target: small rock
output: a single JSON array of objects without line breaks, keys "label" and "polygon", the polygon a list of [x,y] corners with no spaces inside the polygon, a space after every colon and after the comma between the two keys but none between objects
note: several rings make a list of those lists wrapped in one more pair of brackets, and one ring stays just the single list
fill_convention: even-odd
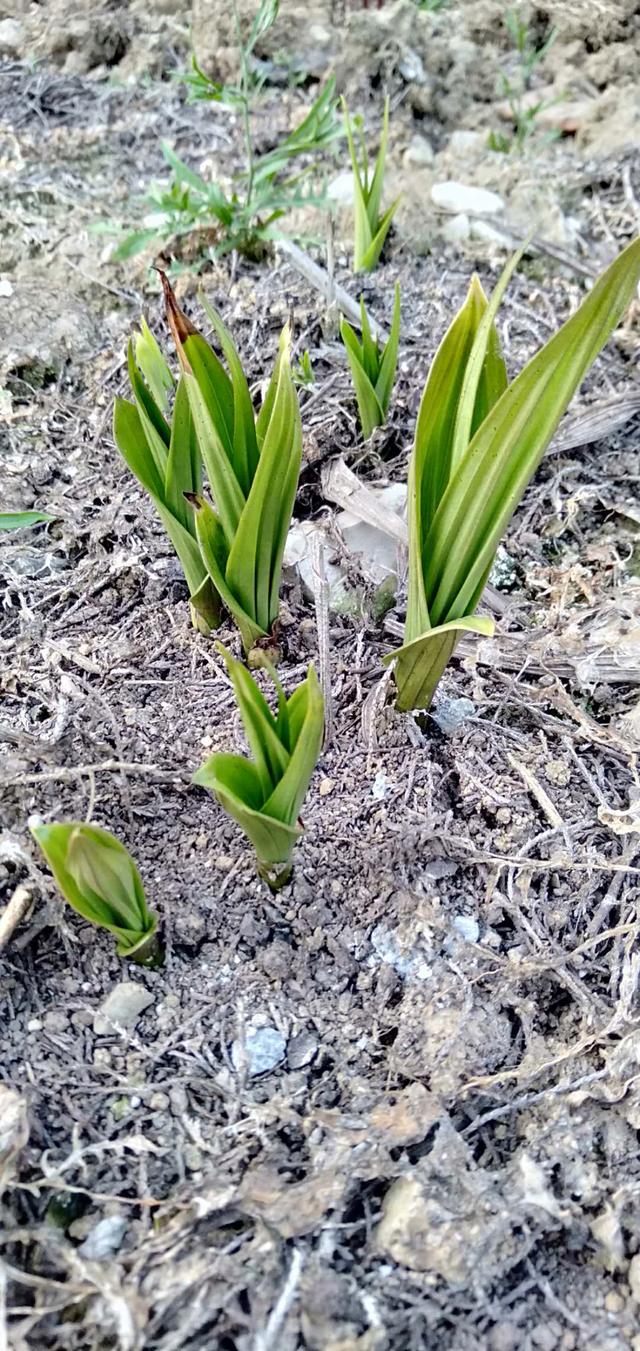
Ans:
[{"label": "small rock", "polygon": [[604,1301],[607,1312],[614,1313],[619,1313],[625,1308],[625,1301],[618,1291],[611,1291],[607,1293]]},{"label": "small rock", "polygon": [[423,85],[428,83],[428,77],[423,64],[421,57],[415,50],[408,48],[398,65],[398,71],[402,79],[408,84]]},{"label": "small rock", "polygon": [[451,153],[463,157],[470,157],[475,155],[484,148],[486,140],[485,134],[477,131],[462,129],[457,129],[450,136],[448,148]]},{"label": "small rock", "polygon": [[475,706],[471,700],[465,697],[457,698],[442,697],[430,712],[430,716],[445,735],[451,735],[469,718],[474,716],[476,712]]},{"label": "small rock", "polygon": [[287,1059],[290,1069],[298,1069],[310,1063],[317,1053],[318,1047],[317,1041],[311,1033],[303,1031],[290,1039],[287,1049]]},{"label": "small rock", "polygon": [[415,134],[412,138],[403,156],[403,162],[406,167],[421,167],[430,166],[434,160],[434,151],[432,145],[424,135]]},{"label": "small rock", "polygon": [[471,238],[483,242],[500,245],[503,249],[507,247],[507,242],[503,233],[484,220],[471,220]]},{"label": "small rock", "polygon": [[640,1305],[640,1254],[637,1254],[630,1260],[628,1272],[628,1281],[632,1297]]},{"label": "small rock", "polygon": [[327,197],[338,205],[348,207],[353,203],[354,193],[354,176],[352,171],[343,171],[336,176],[329,184],[327,190]]},{"label": "small rock", "polygon": [[112,1257],[121,1245],[126,1229],[126,1220],[123,1216],[113,1215],[100,1220],[91,1231],[78,1250],[81,1256],[88,1260],[99,1261]]},{"label": "small rock", "polygon": [[488,579],[490,584],[498,590],[509,592],[516,588],[519,580],[517,566],[503,545],[499,545]]},{"label": "small rock", "polygon": [[516,1351],[521,1344],[521,1330],[513,1324],[505,1322],[500,1322],[495,1325],[489,1334],[488,1343],[489,1351]]},{"label": "small rock", "polygon": [[464,213],[459,213],[452,217],[445,220],[442,225],[441,234],[448,242],[456,244],[468,241],[471,233],[469,216]]},{"label": "small rock", "polygon": [[454,917],[452,922],[453,926],[457,931],[467,942],[478,943],[480,931],[478,922],[473,916],[459,915]]},{"label": "small rock", "polygon": [[16,58],[21,55],[25,40],[25,31],[23,25],[15,19],[7,18],[0,22],[0,52],[3,56]]},{"label": "small rock", "polygon": [[496,215],[504,210],[504,200],[497,194],[489,190],[450,180],[434,184],[431,189],[431,198],[435,206],[452,214],[465,213],[476,215]]},{"label": "small rock", "polygon": [[431,967],[424,954],[418,949],[409,947],[399,935],[382,924],[377,924],[371,934],[371,943],[379,960],[392,967],[401,978],[406,979],[410,977],[420,980],[428,979],[431,973]]},{"label": "small rock", "polygon": [[115,1031],[119,1028],[132,1029],[136,1024],[140,1015],[153,1001],[153,996],[142,986],[132,981],[125,981],[117,984],[96,1011],[93,1021],[93,1031],[98,1036],[106,1035]]},{"label": "small rock", "polygon": [[328,778],[323,778],[320,783],[319,788],[319,794],[323,797],[330,795],[333,791],[335,787],[335,780]]},{"label": "small rock", "polygon": [[235,1069],[241,1072],[246,1066],[250,1076],[254,1077],[269,1072],[285,1058],[286,1042],[279,1030],[270,1026],[248,1028],[243,1042],[235,1041],[232,1046],[231,1056]]}]

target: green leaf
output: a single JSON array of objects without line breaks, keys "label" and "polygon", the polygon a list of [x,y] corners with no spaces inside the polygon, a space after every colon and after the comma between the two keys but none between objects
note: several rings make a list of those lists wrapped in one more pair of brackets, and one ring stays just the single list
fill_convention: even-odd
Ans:
[{"label": "green leaf", "polygon": [[169,396],[173,391],[175,383],[173,376],[166,362],[159,346],[144,317],[141,320],[141,332],[135,336],[135,360],[142,373],[156,403],[163,414],[167,412],[169,404]]},{"label": "green leaf", "polygon": [[232,437],[234,470],[243,493],[247,497],[258,465],[259,453],[256,435],[254,411],[249,389],[237,349],[229,331],[222,320],[202,296],[202,305],[218,336],[230,371],[233,394],[233,424]]},{"label": "green leaf", "polygon": [[94,924],[108,929],[118,940],[118,955],[125,956],[143,959],[145,950],[157,927],[157,918],[147,907],[143,887],[137,867],[125,847],[107,830],[77,822],[32,827],[32,833],[47,859],[59,889],[71,907],[84,918]]},{"label": "green leaf", "polygon": [[501,537],[578,386],[634,296],[640,277],[640,238],[631,243],[602,274],[577,311],[529,363],[498,400],[487,419],[481,424],[441,501],[433,524],[425,582],[432,622],[441,623],[471,611],[477,603],[480,589]]},{"label": "green leaf", "polygon": [[180,377],[177,387],[172,419],[170,444],[164,486],[164,500],[168,508],[190,534],[194,535],[193,511],[184,494],[198,494],[201,490],[201,461],[184,376]]},{"label": "green leaf", "polygon": [[55,517],[41,512],[28,510],[19,512],[0,512],[0,530],[13,530],[31,526],[36,524],[49,522],[55,519]]},{"label": "green leaf", "polygon": [[300,721],[296,739],[288,764],[271,795],[264,804],[263,810],[265,814],[293,827],[296,822],[322,747],[324,732],[324,708],[322,694],[313,665],[310,665],[305,683],[302,687],[306,697],[299,696],[299,704],[296,708],[296,714]]},{"label": "green leaf", "polygon": [[387,414],[396,373],[400,331],[401,310],[400,305],[400,287],[396,282],[394,298],[394,307],[391,327],[389,336],[383,352],[375,385],[375,391],[385,419]]},{"label": "green leaf", "polygon": [[378,224],[367,247],[359,254],[357,259],[354,251],[354,271],[359,272],[372,272],[377,265],[391,225],[393,217],[400,201],[399,195],[385,213]]},{"label": "green leaf", "polygon": [[264,801],[271,793],[288,766],[290,758],[278,736],[276,722],[264,697],[246,667],[230,655],[220,643],[216,645],[223,657],[231,680],[246,735],[260,780]]},{"label": "green leaf", "polygon": [[233,616],[240,632],[245,651],[249,652],[258,639],[268,636],[266,632],[243,607],[229,587],[226,578],[226,573],[228,558],[228,546],[220,520],[209,504],[201,497],[194,496],[193,500],[196,534],[201,558],[225,606]]},{"label": "green leaf", "polygon": [[480,616],[467,616],[458,620],[432,628],[383,658],[384,665],[395,660],[395,680],[398,693],[397,706],[400,711],[408,711],[415,708],[427,709],[430,705],[434,692],[462,634],[467,631],[490,637],[494,630],[493,620]]},{"label": "green leaf", "polygon": [[[302,828],[289,826],[251,807],[235,790],[237,779],[226,763],[227,757],[215,754],[194,777],[194,782],[199,783],[214,793],[220,804],[242,829],[253,846],[260,864],[268,868],[280,866],[288,862],[294,846],[302,833]],[[226,781],[230,778],[232,786]]]},{"label": "green leaf", "polygon": [[343,319],[340,325],[341,336],[346,351],[356,395],[362,432],[365,440],[369,438],[374,428],[383,424],[384,414],[376,392],[362,364],[362,349],[351,326]]}]

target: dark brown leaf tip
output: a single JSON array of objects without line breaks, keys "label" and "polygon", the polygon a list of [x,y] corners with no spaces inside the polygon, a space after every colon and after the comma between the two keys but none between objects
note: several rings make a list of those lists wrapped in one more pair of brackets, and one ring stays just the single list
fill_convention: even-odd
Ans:
[{"label": "dark brown leaf tip", "polygon": [[185,370],[190,371],[190,367],[183,350],[183,345],[189,336],[198,335],[198,330],[179,307],[175,294],[167,276],[161,269],[157,269],[159,274],[164,294],[166,318],[181,362]]}]

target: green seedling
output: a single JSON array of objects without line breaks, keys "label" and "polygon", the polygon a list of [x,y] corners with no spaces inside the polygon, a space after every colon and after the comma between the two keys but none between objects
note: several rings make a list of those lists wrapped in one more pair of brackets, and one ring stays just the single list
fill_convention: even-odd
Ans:
[{"label": "green seedling", "polygon": [[300,357],[298,362],[293,366],[293,375],[294,383],[298,386],[307,387],[315,383],[315,377],[311,361],[309,350],[305,349]]},{"label": "green seedling", "polygon": [[228,373],[212,349],[178,307],[167,279],[163,277],[169,321],[177,348],[196,441],[206,470],[216,510],[196,491],[189,496],[195,511],[196,534],[201,556],[215,588],[238,626],[246,652],[256,663],[275,640],[274,629],[278,614],[282,560],[293,508],[301,463],[302,435],[298,401],[291,372],[289,327],[283,330],[274,371],[257,419],[236,346],[221,319],[203,300],[204,307],[217,336],[228,367]]},{"label": "green seedling", "polygon": [[382,133],[377,157],[372,172],[367,151],[362,118],[355,118],[353,127],[345,100],[342,100],[346,131],[354,178],[354,272],[372,271],[377,265],[400,198],[396,199],[382,215],[381,211],[389,122],[389,100],[387,96],[384,106]]},{"label": "green seedling", "polygon": [[147,965],[156,964],[159,954],[157,939],[157,918],[148,908],[138,869],[126,848],[108,830],[78,822],[31,826],[32,833],[47,861],[60,891],[70,906],[87,921],[112,933],[117,940],[117,952],[119,956]]},{"label": "green seedling", "polygon": [[17,512],[0,512],[0,530],[14,530],[29,527],[40,523],[53,521],[54,517],[37,511],[28,510]]},{"label": "green seedling", "polygon": [[257,43],[272,27],[278,15],[278,0],[261,0],[248,33],[243,30],[235,0],[231,0],[239,53],[239,73],[237,83],[224,84],[208,76],[193,57],[191,70],[185,79],[190,101],[210,102],[237,114],[243,131],[245,165],[227,184],[207,180],[183,161],[166,141],[161,149],[173,176],[169,184],[152,186],[143,202],[146,212],[142,227],[126,234],[113,253],[119,261],[130,257],[154,243],[164,249],[184,246],[187,237],[196,257],[220,256],[233,250],[259,260],[279,233],[278,222],[293,209],[325,206],[326,196],[319,172],[322,154],[341,134],[333,76],[327,81],[300,124],[265,154],[257,154],[252,123],[265,78],[253,54]]},{"label": "green seedling", "polygon": [[532,103],[529,97],[534,72],[539,63],[545,58],[556,38],[556,29],[552,30],[543,45],[536,47],[527,23],[520,14],[513,10],[506,12],[504,23],[516,53],[517,71],[513,80],[503,73],[500,83],[501,93],[508,102],[513,131],[511,135],[493,131],[489,132],[488,147],[493,150],[508,154],[513,148],[522,154],[527,142],[536,133],[539,115],[556,102],[555,98],[542,98]]},{"label": "green seedling", "polygon": [[640,242],[638,238],[604,271],[573,316],[532,359],[509,386],[495,323],[496,312],[520,254],[507,265],[488,304],[477,276],[472,279],[467,299],[447,332],[435,356],[421,402],[409,474],[408,502],[409,574],[407,610],[403,646],[384,659],[394,663],[399,709],[427,708],[443,672],[463,632],[493,633],[492,621],[475,613],[501,538],[566,409],[583,378],[633,298],[640,278]]},{"label": "green seedling", "polygon": [[[181,563],[189,591],[193,626],[208,635],[220,619],[220,601],[201,556],[196,536],[193,507],[185,495],[201,491],[201,464],[185,380],[181,377],[177,385],[148,326],[143,322],[142,331],[128,347],[128,370],[134,401],[116,398],[114,413],[114,436],[116,444],[128,467],[151,498]],[[170,423],[165,416],[169,391],[176,387]]]},{"label": "green seedling", "polygon": [[226,753],[215,753],[194,776],[194,782],[212,791],[222,806],[241,827],[255,848],[259,873],[274,890],[285,884],[292,871],[291,852],[304,829],[298,816],[322,747],[324,724],[323,698],[314,668],[310,666],[305,681],[287,698],[273,668],[268,669],[277,691],[277,715],[273,714],[248,670],[218,644],[230,677],[252,758]]},{"label": "green seedling", "polygon": [[396,283],[393,316],[389,338],[382,348],[378,339],[372,337],[370,324],[363,299],[360,300],[362,342],[359,342],[355,332],[344,318],[341,322],[340,331],[347,354],[355,389],[363,437],[367,440],[375,428],[384,425],[388,410],[396,371],[400,328],[400,288]]}]

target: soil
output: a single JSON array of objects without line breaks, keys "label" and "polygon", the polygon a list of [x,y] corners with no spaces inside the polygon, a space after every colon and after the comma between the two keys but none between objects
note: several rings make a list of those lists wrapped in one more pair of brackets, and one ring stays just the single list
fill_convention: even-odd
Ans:
[{"label": "soil", "polygon": [[[24,884],[31,903],[1,955],[0,1346],[137,1351],[419,1351],[619,1351],[640,1349],[639,700],[638,593],[638,311],[632,308],[587,379],[509,529],[490,605],[501,612],[496,638],[462,647],[443,678],[434,718],[395,714],[381,663],[403,619],[403,588],[380,621],[365,559],[348,556],[334,526],[335,553],[359,596],[357,612],[330,616],[334,732],[310,786],[292,882],[274,898],[256,875],[247,841],[191,775],[211,749],[243,746],[229,687],[212,644],[192,629],[182,572],[152,510],[113,448],[110,426],[114,395],[126,390],[125,341],[142,313],[167,342],[150,255],[118,265],[99,222],[134,223],[146,184],[163,176],[162,136],[197,168],[224,175],[241,154],[238,126],[226,111],[188,103],[174,74],[188,63],[189,7],[166,3],[95,6],[89,16],[59,2],[22,7],[0,86],[0,166],[5,203],[0,230],[2,507],[47,509],[54,523],[1,542],[0,904]],[[559,35],[536,79],[587,99],[578,130],[554,140],[535,132],[522,157],[487,151],[486,130],[499,125],[499,74],[514,59],[498,4],[451,4],[430,15],[405,0],[377,11],[283,5],[287,20],[260,59],[307,68],[309,81],[265,85],[260,132],[298,118],[330,68],[374,133],[385,89],[393,96],[390,181],[406,194],[384,262],[361,287],[375,317],[389,323],[396,279],[404,295],[400,366],[388,427],[363,448],[344,361],[324,302],[278,248],[263,264],[230,257],[208,264],[199,280],[230,326],[256,389],[272,367],[283,318],[293,313],[298,354],[309,347],[317,382],[300,394],[306,447],[297,518],[328,519],[321,469],[338,454],[371,486],[404,481],[418,403],[431,357],[476,268],[488,289],[507,255],[498,238],[452,243],[430,201],[431,183],[454,178],[503,193],[508,231],[519,238],[529,185],[536,184],[542,250],[526,256],[502,306],[499,331],[513,374],[578,303],[590,276],[639,229],[640,170],[619,110],[634,108],[640,17],[636,3],[538,5],[529,11],[540,42],[555,23]],[[114,830],[137,858],[149,901],[161,917],[165,964],[151,971],[118,960],[111,940],[66,910],[27,830],[31,819],[91,819]],[[291,690],[318,652],[313,604],[289,576],[282,599],[283,682]],[[96,1013],[119,981],[135,981],[152,998],[133,1025],[105,1033]],[[348,210],[338,222],[335,279],[355,296]],[[176,284],[186,310],[202,323],[194,272],[182,266]],[[405,157],[414,136],[429,138],[435,159],[417,170]],[[481,129],[473,156],[461,160],[453,133]],[[222,7],[198,5],[193,19],[216,25]]]}]

